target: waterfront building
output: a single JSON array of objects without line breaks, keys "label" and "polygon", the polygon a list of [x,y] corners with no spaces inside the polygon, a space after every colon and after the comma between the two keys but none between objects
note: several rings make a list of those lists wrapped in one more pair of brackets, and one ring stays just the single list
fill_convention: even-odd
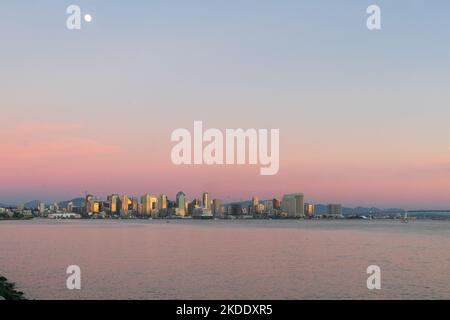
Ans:
[{"label": "waterfront building", "polygon": [[203,193],[203,207],[207,209],[209,209],[211,206],[211,201],[209,195],[209,194],[210,193],[207,192]]},{"label": "waterfront building", "polygon": [[92,205],[92,210],[91,212],[95,214],[96,214],[100,213],[101,209],[101,201],[94,201]]},{"label": "waterfront building", "polygon": [[215,217],[223,215],[222,214],[222,201],[219,199],[213,199],[212,212],[212,213]]},{"label": "waterfront building", "polygon": [[314,217],[314,211],[315,207],[314,204],[305,203],[304,207],[304,211],[305,215],[306,216],[310,218]]},{"label": "waterfront building", "polygon": [[176,198],[176,206],[175,213],[177,216],[184,217],[186,214],[186,197],[184,193],[180,191],[180,192],[177,193]]},{"label": "waterfront building", "polygon": [[158,210],[158,197],[153,195],[147,194],[146,194],[141,197],[141,201],[142,209],[141,211],[143,215],[156,215],[156,214]]},{"label": "waterfront building", "polygon": [[264,204],[260,203],[258,203],[255,208],[256,215],[257,214],[262,214],[264,212],[265,208]]},{"label": "waterfront building", "polygon": [[45,204],[43,203],[39,203],[38,209],[40,214],[42,214],[40,215],[44,214],[45,210]]},{"label": "waterfront building", "polygon": [[89,194],[85,196],[85,213],[88,214],[92,213],[93,212],[94,196]]},{"label": "waterfront building", "polygon": [[109,203],[109,210],[108,210],[111,215],[115,215],[118,211],[119,208],[120,210],[119,203],[119,195],[115,194],[111,195],[110,194],[107,198],[107,202]]},{"label": "waterfront building", "polygon": [[277,210],[281,209],[281,201],[278,199],[274,198],[273,201],[273,207],[276,211]]},{"label": "waterfront building", "polygon": [[67,202],[66,208],[66,212],[70,213],[73,212],[73,207],[74,205],[72,201],[68,201],[70,202]]},{"label": "waterfront building", "polygon": [[49,209],[50,209],[51,212],[58,212],[59,208],[59,206],[56,202],[51,204]]},{"label": "waterfront building", "polygon": [[196,219],[209,219],[213,218],[213,215],[211,209],[209,209],[202,207],[198,207],[200,208],[195,208],[193,213],[192,217]]},{"label": "waterfront building", "polygon": [[167,209],[168,207],[168,200],[166,195],[165,194],[161,194],[159,198],[158,205],[158,209]]},{"label": "waterfront building", "polygon": [[200,200],[198,199],[193,199],[188,205],[188,209],[187,211],[188,215],[192,216],[194,214],[194,210],[201,207]]},{"label": "waterfront building", "polygon": [[340,204],[328,204],[327,209],[328,216],[333,217],[341,217],[343,213],[342,209],[342,205]]},{"label": "waterfront building", "polygon": [[264,203],[265,211],[272,211],[274,208],[273,204],[273,200],[265,200]]},{"label": "waterfront building", "polygon": [[259,203],[259,198],[255,196],[253,197],[252,198],[252,207],[255,208]]},{"label": "waterfront building", "polygon": [[288,218],[297,218],[304,217],[304,197],[303,193],[296,193],[294,194],[288,194],[284,195],[282,200],[281,203],[281,208],[282,212],[286,214]]},{"label": "waterfront building", "polygon": [[230,204],[229,209],[229,214],[233,215],[234,216],[238,216],[242,215],[242,205],[239,203],[233,203],[235,204]]},{"label": "waterfront building", "polygon": [[133,213],[138,213],[139,207],[139,201],[138,197],[132,197],[131,204],[131,209]]},{"label": "waterfront building", "polygon": [[131,201],[128,195],[122,195],[120,199],[120,213],[122,214],[126,214],[129,212],[130,208]]}]

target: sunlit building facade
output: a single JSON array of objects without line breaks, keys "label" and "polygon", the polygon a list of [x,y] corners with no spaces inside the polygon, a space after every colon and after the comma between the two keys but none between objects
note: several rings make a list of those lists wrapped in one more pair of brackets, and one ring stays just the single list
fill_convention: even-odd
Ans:
[{"label": "sunlit building facade", "polygon": [[165,194],[161,194],[159,198],[158,205],[158,209],[167,209],[168,207],[168,200],[166,195]]},{"label": "sunlit building facade", "polygon": [[212,212],[213,215],[216,216],[221,216],[222,214],[222,201],[219,199],[213,199]]},{"label": "sunlit building facade", "polygon": [[175,213],[177,216],[184,217],[186,214],[186,197],[184,193],[182,192],[178,192],[176,196],[176,206]]},{"label": "sunlit building facade", "polygon": [[315,207],[314,204],[306,203],[305,202],[304,209],[305,216],[310,218],[314,217],[314,211]]},{"label": "sunlit building facade", "polygon": [[304,197],[303,193],[296,193],[294,194],[290,194],[284,195],[282,200],[281,203],[281,208],[282,212],[286,214],[288,218],[299,218],[304,217]]},{"label": "sunlit building facade", "polygon": [[203,193],[203,207],[207,209],[209,209],[211,205],[211,202],[210,197],[208,192],[204,192],[206,193]]}]

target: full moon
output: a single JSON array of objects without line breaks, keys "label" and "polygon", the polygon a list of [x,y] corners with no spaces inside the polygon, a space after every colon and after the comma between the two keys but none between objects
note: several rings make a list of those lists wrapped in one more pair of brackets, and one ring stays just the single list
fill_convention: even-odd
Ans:
[{"label": "full moon", "polygon": [[91,22],[92,20],[92,16],[90,14],[86,14],[84,17],[85,21],[87,22]]}]

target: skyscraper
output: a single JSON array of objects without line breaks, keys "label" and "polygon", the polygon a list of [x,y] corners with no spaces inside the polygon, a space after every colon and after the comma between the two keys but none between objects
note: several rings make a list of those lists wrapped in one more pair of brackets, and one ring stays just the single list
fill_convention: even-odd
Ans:
[{"label": "skyscraper", "polygon": [[118,209],[119,195],[115,194],[114,194],[107,197],[107,201],[109,202],[109,212],[111,215],[115,215],[117,213]]},{"label": "skyscraper", "polygon": [[39,207],[38,207],[40,215],[41,213],[42,215],[45,211],[45,204],[43,203],[39,203]]},{"label": "skyscraper", "polygon": [[94,200],[94,196],[89,194],[87,194],[85,200],[85,213],[88,214],[93,212]]},{"label": "skyscraper", "polygon": [[281,208],[282,212],[286,213],[287,217],[294,218],[304,217],[304,197],[303,193],[298,193],[294,194],[290,194],[284,195],[281,204]]},{"label": "skyscraper", "polygon": [[249,212],[250,214],[254,214],[258,213],[259,203],[260,205],[259,200],[259,198],[255,196],[253,196],[252,199],[252,204],[250,208],[249,207]]},{"label": "skyscraper", "polygon": [[199,199],[196,198],[189,202],[188,207],[188,215],[193,215],[195,209],[199,208],[201,207],[201,203]]},{"label": "skyscraper", "polygon": [[252,198],[252,207],[254,208],[258,206],[259,202],[259,198],[255,196],[253,197]]},{"label": "skyscraper", "polygon": [[203,193],[203,207],[207,209],[210,209],[211,203],[210,196],[209,198],[209,194],[210,193],[207,192]]},{"label": "skyscraper", "polygon": [[314,215],[314,208],[315,208],[313,204],[305,203],[304,207],[304,209],[305,207],[304,212],[307,217],[312,218]]},{"label": "skyscraper", "polygon": [[120,207],[121,214],[127,214],[129,211],[129,207],[131,203],[130,199],[128,195],[123,195],[121,198],[121,209]]},{"label": "skyscraper", "polygon": [[213,199],[212,212],[212,213],[214,216],[218,216],[222,215],[222,201],[219,199]]},{"label": "skyscraper", "polygon": [[264,202],[264,206],[266,211],[270,211],[274,209],[273,204],[273,200],[265,200]]},{"label": "skyscraper", "polygon": [[69,201],[66,206],[66,211],[69,213],[73,212],[73,202],[71,201]]},{"label": "skyscraper", "polygon": [[277,210],[279,210],[281,207],[281,203],[279,199],[274,198],[273,201],[273,208]]},{"label": "skyscraper", "polygon": [[99,201],[94,201],[92,205],[92,211],[90,212],[97,214],[100,212],[101,208],[101,202]]},{"label": "skyscraper", "polygon": [[168,200],[166,195],[165,194],[161,194],[159,198],[158,205],[158,209],[167,209],[168,207]]},{"label": "skyscraper", "polygon": [[242,205],[239,203],[232,203],[234,204],[230,204],[229,209],[229,214],[233,215],[234,216],[239,216],[243,214],[242,209]]},{"label": "skyscraper", "polygon": [[142,210],[142,214],[147,215],[155,215],[158,209],[158,198],[155,196],[147,194],[146,194],[141,197]]},{"label": "skyscraper", "polygon": [[176,215],[182,217],[184,217],[186,213],[186,201],[185,194],[181,191],[177,193],[176,198]]},{"label": "skyscraper", "polygon": [[132,201],[131,199],[132,204],[131,205],[133,214],[134,213],[138,213],[139,205],[139,199],[136,197],[132,197]]},{"label": "skyscraper", "polygon": [[329,216],[338,217],[342,216],[343,211],[342,210],[342,205],[340,204],[329,204],[328,207],[328,214]]}]

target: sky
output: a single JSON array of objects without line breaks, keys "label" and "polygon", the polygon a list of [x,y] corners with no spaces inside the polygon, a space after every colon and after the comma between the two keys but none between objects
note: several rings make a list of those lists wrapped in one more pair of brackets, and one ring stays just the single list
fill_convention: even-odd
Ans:
[{"label": "sky", "polygon": [[[258,1],[254,0],[236,1],[114,1],[48,1],[2,0],[0,5],[0,203],[17,203],[31,200],[60,201],[90,193],[103,197],[111,193],[138,195],[167,193],[171,199],[181,189],[192,199],[205,191],[225,201],[248,199],[254,195],[264,198],[281,197],[284,193],[303,192],[308,203],[342,203],[347,206],[364,206],[441,209],[450,209],[450,18],[450,1],[392,1],[359,0],[337,1]],[[280,170],[276,176],[260,176],[259,165],[221,166],[177,166],[172,163],[170,134],[177,128],[192,129],[194,120],[202,120],[205,128],[259,128],[280,130]],[[80,5],[83,14],[92,14],[92,22],[83,21],[81,30],[68,30],[66,8],[72,4]],[[366,8],[372,4],[380,5],[382,30],[368,31]]]}]

